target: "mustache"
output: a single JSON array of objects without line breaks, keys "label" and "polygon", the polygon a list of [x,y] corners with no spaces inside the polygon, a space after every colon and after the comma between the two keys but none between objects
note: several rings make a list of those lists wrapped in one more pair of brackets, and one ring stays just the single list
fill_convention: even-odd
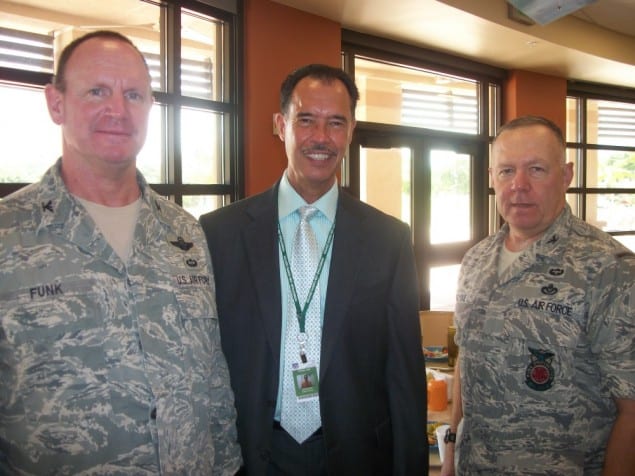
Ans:
[{"label": "mustache", "polygon": [[316,143],[302,149],[302,152],[306,154],[315,153],[327,153],[333,155],[337,151],[325,144],[320,143]]}]

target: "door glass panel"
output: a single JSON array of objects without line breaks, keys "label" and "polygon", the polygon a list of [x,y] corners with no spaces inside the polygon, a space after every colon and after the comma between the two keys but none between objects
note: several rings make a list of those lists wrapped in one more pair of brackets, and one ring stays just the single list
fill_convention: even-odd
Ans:
[{"label": "door glass panel", "polygon": [[441,310],[454,311],[455,307],[458,276],[460,268],[460,264],[454,264],[454,265],[434,267],[430,268],[430,310]]},{"label": "door glass panel", "polygon": [[360,199],[365,202],[411,225],[411,160],[412,153],[410,148],[400,148],[380,149],[360,147]]},{"label": "door glass panel", "polygon": [[431,181],[431,209],[430,242],[434,244],[468,241],[471,235],[470,192],[470,169],[471,157],[467,154],[460,154],[450,150],[432,149],[430,153]]},{"label": "door glass panel", "polygon": [[400,137],[380,138],[371,135],[361,137],[355,146],[359,148],[359,191],[361,200],[407,223],[413,231],[413,243],[421,288],[421,309],[454,310],[456,287],[463,247],[446,246],[451,243],[464,244],[472,239],[471,170],[474,159],[472,153],[464,153],[465,145],[432,139],[419,138],[411,140]]}]

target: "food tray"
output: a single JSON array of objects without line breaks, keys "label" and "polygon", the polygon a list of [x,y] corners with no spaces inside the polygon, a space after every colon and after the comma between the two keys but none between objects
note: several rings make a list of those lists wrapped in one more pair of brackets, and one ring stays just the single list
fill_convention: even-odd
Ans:
[{"label": "food tray", "polygon": [[447,347],[441,346],[427,346],[423,348],[423,352],[425,357],[426,362],[444,362],[448,360],[448,356]]}]

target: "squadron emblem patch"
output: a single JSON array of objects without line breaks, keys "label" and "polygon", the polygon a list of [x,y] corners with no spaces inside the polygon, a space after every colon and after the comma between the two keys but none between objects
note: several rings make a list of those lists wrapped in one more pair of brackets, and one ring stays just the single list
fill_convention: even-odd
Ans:
[{"label": "squadron emblem patch", "polygon": [[554,378],[554,370],[551,364],[553,358],[555,354],[549,351],[529,348],[531,360],[527,367],[525,374],[525,381],[528,387],[537,391],[543,391],[547,390],[553,386]]}]

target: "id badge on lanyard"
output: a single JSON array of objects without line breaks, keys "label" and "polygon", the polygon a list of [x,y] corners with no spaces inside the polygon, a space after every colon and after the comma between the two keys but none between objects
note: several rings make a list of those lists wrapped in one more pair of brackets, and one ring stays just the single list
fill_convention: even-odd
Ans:
[{"label": "id badge on lanyard", "polygon": [[294,304],[296,309],[300,332],[298,338],[300,362],[292,363],[291,376],[296,397],[300,401],[307,401],[319,398],[319,384],[317,367],[314,363],[307,360],[305,349],[306,347],[307,336],[304,330],[306,313],[316,288],[317,282],[322,271],[328,250],[332,242],[335,226],[333,224],[330,230],[314,277],[304,306],[300,305],[287,255],[282,233],[278,223],[278,231],[282,254],[285,267]]},{"label": "id badge on lanyard", "polygon": [[306,363],[293,363],[291,375],[293,379],[295,394],[298,401],[306,401],[318,399],[319,389],[319,383],[317,369],[313,363],[308,362]]}]

